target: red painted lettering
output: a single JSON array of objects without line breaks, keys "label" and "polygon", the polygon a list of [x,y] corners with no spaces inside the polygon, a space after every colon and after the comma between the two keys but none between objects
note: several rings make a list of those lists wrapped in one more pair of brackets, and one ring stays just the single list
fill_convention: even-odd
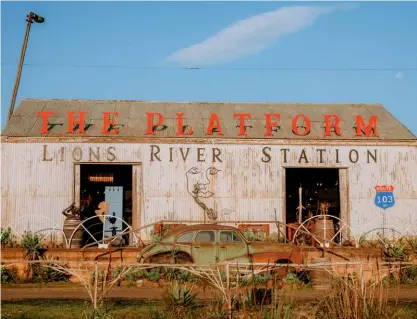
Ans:
[{"label": "red painted lettering", "polygon": [[218,134],[219,135],[223,136],[223,135],[218,117],[216,113],[211,113],[209,121],[207,130],[206,135],[211,135],[213,134],[213,130],[216,129]]},{"label": "red painted lettering", "polygon": [[147,133],[146,131],[145,135],[155,135],[153,120],[153,117],[156,115],[158,117],[158,121],[157,122],[156,127],[160,126],[163,124],[164,118],[162,114],[157,112],[149,112],[151,113],[146,113],[148,117],[148,122]]},{"label": "red painted lettering", "polygon": [[333,114],[325,114],[325,131],[324,136],[331,136],[331,128],[334,128],[336,135],[341,136],[341,133],[339,125],[340,125],[340,119],[337,115]]},{"label": "red painted lettering", "polygon": [[239,131],[238,136],[247,136],[246,130],[245,127],[245,117],[248,117],[246,118],[251,119],[251,114],[249,113],[235,113],[233,117],[234,119],[239,118],[240,122],[239,127],[240,128]]},{"label": "red painted lettering", "polygon": [[177,131],[176,135],[179,136],[188,135],[192,135],[193,133],[192,127],[189,127],[187,131],[185,133],[183,130],[183,117],[184,113],[176,113],[177,117],[178,124],[177,125]]},{"label": "red painted lettering", "polygon": [[[85,133],[85,129],[84,131],[85,125],[85,114],[87,114],[87,112],[78,112],[79,114],[79,118],[77,119],[75,119],[75,113],[77,112],[68,112],[70,111],[67,112],[68,116],[68,125],[67,132],[70,133]],[[74,128],[77,123],[79,127],[78,129],[78,132],[74,131]]]},{"label": "red painted lettering", "polygon": [[[278,128],[278,123],[280,119],[280,114],[274,113],[272,114],[264,114],[266,119],[266,131],[265,136],[273,136],[272,131],[273,128]],[[274,116],[277,120],[278,121],[273,121],[272,119]]]},{"label": "red painted lettering", "polygon": [[[116,127],[115,118],[120,114],[117,112],[103,112],[103,129],[101,133],[103,134],[110,135],[114,135],[118,133],[118,128]],[[115,116],[111,120],[110,116],[111,114]]]},{"label": "red painted lettering", "polygon": [[48,128],[48,116],[56,114],[53,112],[55,111],[37,111],[36,114],[38,116],[42,116],[42,125],[41,132],[42,134],[46,134],[49,133]]},{"label": "red painted lettering", "polygon": [[355,116],[356,120],[356,135],[354,136],[363,136],[370,137],[372,132],[373,132],[373,137],[378,137],[377,124],[377,122],[378,116],[371,116],[368,125],[366,126],[363,119],[361,115],[357,115]]},{"label": "red painted lettering", "polygon": [[[292,121],[292,132],[298,136],[306,136],[310,131],[311,127],[311,123],[310,119],[306,116],[302,114],[299,114],[295,116]],[[305,130],[302,134],[298,131],[297,122],[299,118],[300,117],[302,117],[304,119],[305,123]]]}]

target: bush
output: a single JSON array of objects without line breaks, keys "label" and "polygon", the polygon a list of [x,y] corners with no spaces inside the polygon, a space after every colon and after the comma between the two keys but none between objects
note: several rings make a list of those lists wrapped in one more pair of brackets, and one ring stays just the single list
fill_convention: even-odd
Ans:
[{"label": "bush", "polygon": [[415,286],[417,286],[417,266],[411,266],[409,267],[404,267],[402,270],[401,268],[400,279],[401,284],[407,284]]},{"label": "bush", "polygon": [[[124,280],[125,280],[129,282],[130,283],[136,283],[137,280],[142,279],[146,277],[146,271],[142,269],[138,268],[133,268],[125,274],[122,278],[119,279]],[[122,267],[118,267],[114,269],[113,268],[112,275],[113,277],[117,277],[120,273],[122,269]]]},{"label": "bush", "polygon": [[243,234],[248,241],[260,241],[262,242],[267,240],[267,238],[265,232],[261,230],[256,230],[248,229],[244,231]]},{"label": "bush", "polygon": [[89,309],[84,312],[84,315],[86,319],[112,319],[112,317],[106,308],[103,307],[103,305],[99,305],[101,306],[97,308],[96,309],[92,308]]},{"label": "bush", "polygon": [[51,268],[49,264],[44,264],[39,267],[35,268],[34,279],[36,281],[48,283],[48,282],[52,282],[69,281],[71,275]]},{"label": "bush", "polygon": [[149,281],[154,282],[158,282],[160,279],[160,269],[158,268],[156,268],[146,274],[146,277]]},{"label": "bush", "polygon": [[171,268],[164,268],[162,269],[164,277],[167,281],[176,280],[180,283],[193,282],[200,282],[200,277],[193,274],[186,270],[177,269]]},{"label": "bush", "polygon": [[187,287],[181,287],[177,281],[173,281],[168,291],[167,295],[165,299],[165,303],[169,311],[173,311],[177,315],[183,315],[187,312],[191,310],[195,310],[196,306],[196,293],[193,293],[191,288]]},{"label": "bush", "polygon": [[298,285],[302,283],[303,283],[300,279],[296,273],[292,272],[288,272],[286,276],[283,281],[287,284],[294,285]]},{"label": "bush", "polygon": [[43,252],[40,236],[29,231],[25,231],[22,237],[22,239],[20,245],[25,251],[25,257],[29,260],[36,260],[40,258],[42,256]]},{"label": "bush", "polygon": [[5,266],[1,267],[1,282],[2,284],[15,283],[19,280],[18,271],[15,267],[6,268]]},{"label": "bush", "polygon": [[6,229],[1,228],[1,244],[3,245],[7,245],[11,243],[11,238],[12,236],[10,227]]}]

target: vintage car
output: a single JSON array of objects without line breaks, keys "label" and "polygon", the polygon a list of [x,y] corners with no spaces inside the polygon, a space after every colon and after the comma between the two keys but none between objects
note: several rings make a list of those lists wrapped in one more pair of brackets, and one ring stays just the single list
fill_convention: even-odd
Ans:
[{"label": "vintage car", "polygon": [[[292,244],[268,242],[250,242],[245,239],[243,233],[234,227],[210,224],[202,224],[198,225],[183,225],[173,228],[158,242],[145,247],[140,253],[137,260],[142,263],[159,263],[166,264],[175,262],[176,263],[213,264],[220,262],[259,263],[289,263],[302,264],[302,258],[301,249],[297,246]],[[175,259],[173,259],[173,252],[175,252]]]}]

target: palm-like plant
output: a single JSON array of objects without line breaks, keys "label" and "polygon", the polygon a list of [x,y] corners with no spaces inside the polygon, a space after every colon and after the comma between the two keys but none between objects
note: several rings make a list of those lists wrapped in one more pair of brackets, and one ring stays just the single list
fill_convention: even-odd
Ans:
[{"label": "palm-like plant", "polygon": [[187,310],[192,309],[196,307],[196,295],[198,294],[192,292],[192,289],[186,286],[182,287],[178,284],[178,281],[174,280],[172,283],[168,293],[169,299],[169,303],[173,311],[177,314],[183,314]]}]

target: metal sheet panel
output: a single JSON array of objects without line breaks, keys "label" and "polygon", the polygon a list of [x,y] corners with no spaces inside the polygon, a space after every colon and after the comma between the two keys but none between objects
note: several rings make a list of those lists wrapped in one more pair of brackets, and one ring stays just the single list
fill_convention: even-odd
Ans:
[{"label": "metal sheet panel", "polygon": [[[12,223],[20,233],[27,229],[37,230],[63,224],[62,210],[74,200],[74,160],[72,156],[74,149],[83,153],[78,162],[98,162],[93,158],[89,158],[89,147],[99,150],[101,163],[141,163],[141,172],[137,187],[143,195],[139,206],[140,226],[163,219],[190,220],[204,220],[204,213],[193,197],[193,188],[196,183],[208,197],[203,199],[207,206],[218,212],[220,220],[274,220],[276,209],[278,220],[283,220],[283,205],[285,193],[282,183],[284,167],[325,167],[346,168],[347,180],[349,191],[349,201],[344,207],[350,215],[350,225],[354,233],[359,233],[365,226],[382,225],[378,218],[385,214],[389,223],[403,230],[412,224],[417,230],[417,148],[413,146],[332,146],[270,145],[271,162],[264,163],[263,145],[159,144],[161,161],[151,161],[151,144],[103,144],[53,143],[47,144],[47,153],[43,155],[43,143],[3,143],[1,176],[2,186],[2,227]],[[394,185],[396,205],[385,211],[374,205],[375,185]],[[351,163],[348,156],[353,150],[359,154],[358,163]],[[117,158],[111,162],[108,157],[108,147],[113,147]],[[377,164],[373,163],[367,152],[377,151]],[[215,148],[221,151],[221,162],[212,157]],[[321,163],[317,152],[320,148],[327,149]],[[302,149],[306,153],[308,162],[299,159]],[[282,149],[290,149],[285,163]],[[340,162],[336,164],[336,148]],[[38,217],[22,217],[31,213]]]},{"label": "metal sheet panel", "polygon": [[[334,135],[324,139],[331,140],[353,139],[360,140],[416,140],[416,137],[381,105],[377,104],[334,104],[312,103],[256,103],[178,102],[124,101],[102,100],[51,100],[23,99],[1,134],[5,136],[41,136],[41,118],[36,116],[36,110],[55,110],[55,115],[49,120],[53,124],[59,124],[50,130],[47,136],[71,136],[67,131],[67,111],[87,111],[86,125],[90,123],[94,126],[85,132],[86,136],[101,136],[101,129],[102,123],[94,123],[103,120],[103,112],[119,112],[116,122],[125,126],[120,126],[118,136],[148,138],[145,134],[148,120],[146,113],[151,112],[160,112],[164,117],[168,129],[157,132],[156,136],[161,138],[174,137],[177,130],[177,113],[184,113],[184,122],[193,128],[193,135],[184,138],[214,138],[218,135],[206,136],[208,121],[212,113],[217,113],[225,139],[245,139],[245,136],[239,136],[236,127],[238,120],[233,117],[235,113],[248,113],[252,114],[252,119],[247,119],[247,125],[253,126],[248,132],[248,138],[265,138],[265,113],[279,113],[281,118],[279,122],[280,128],[270,139],[323,139],[324,131],[322,127],[325,114],[336,114],[341,120],[341,136]],[[366,124],[372,115],[378,116],[378,137],[363,138],[355,136],[355,115],[362,115]],[[298,136],[292,133],[292,119],[298,114],[303,114],[309,118],[312,123],[311,133],[306,136]],[[16,122],[15,117],[26,118]]]}]

